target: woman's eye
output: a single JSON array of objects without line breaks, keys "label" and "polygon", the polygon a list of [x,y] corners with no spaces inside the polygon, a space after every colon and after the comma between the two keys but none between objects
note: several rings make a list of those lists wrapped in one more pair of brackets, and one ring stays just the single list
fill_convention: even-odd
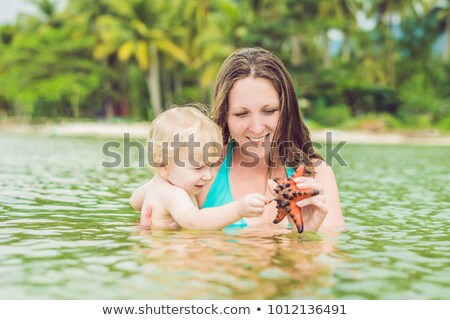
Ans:
[{"label": "woman's eye", "polygon": [[274,113],[279,110],[277,109],[269,109],[264,111],[265,114],[269,114],[269,115]]},{"label": "woman's eye", "polygon": [[243,117],[247,115],[247,112],[242,112],[244,113],[238,113],[234,115],[238,117]]}]

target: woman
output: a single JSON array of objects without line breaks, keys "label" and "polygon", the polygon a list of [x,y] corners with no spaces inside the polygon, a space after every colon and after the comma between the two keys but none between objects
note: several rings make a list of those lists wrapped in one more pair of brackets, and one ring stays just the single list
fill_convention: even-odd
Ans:
[{"label": "woman", "polygon": [[[214,92],[214,102],[211,112],[212,119],[221,126],[226,147],[224,161],[218,169],[215,179],[203,188],[197,198],[200,208],[223,205],[250,193],[260,193],[269,198],[273,197],[273,182],[269,180],[276,177],[283,178],[294,173],[295,168],[303,161],[306,166],[306,177],[295,179],[299,188],[312,188],[318,190],[320,194],[297,203],[302,209],[304,224],[304,230],[325,232],[342,230],[344,223],[337,186],[333,171],[313,149],[308,130],[299,112],[297,99],[290,76],[279,58],[264,49],[256,48],[245,48],[232,53],[224,62],[218,75]],[[242,219],[232,226],[241,226],[259,224],[271,224],[276,215],[276,203],[272,202],[266,206],[262,217]],[[130,200],[131,205],[136,209],[140,209],[146,189],[146,184],[136,190]]]}]

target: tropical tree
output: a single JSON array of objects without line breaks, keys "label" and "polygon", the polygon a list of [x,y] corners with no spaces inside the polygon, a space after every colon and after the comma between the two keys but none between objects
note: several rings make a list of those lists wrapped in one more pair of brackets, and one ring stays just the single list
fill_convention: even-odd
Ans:
[{"label": "tropical tree", "polygon": [[151,101],[153,112],[158,113],[162,109],[160,81],[160,65],[159,56],[160,52],[169,55],[187,65],[189,61],[187,54],[177,45],[173,39],[170,29],[166,29],[160,28],[160,23],[170,11],[171,3],[163,0],[156,0],[152,1],[138,0],[123,1],[119,0],[108,0],[106,3],[111,13],[99,16],[96,21],[101,42],[94,48],[94,57],[104,59],[112,54],[116,54],[119,60],[124,62],[134,58],[137,62],[141,70],[146,74],[148,91]]},{"label": "tropical tree", "polygon": [[[358,28],[356,14],[362,10],[363,3],[359,0],[323,0],[319,2],[319,9],[318,14],[323,24],[327,30],[336,29],[342,32],[343,37],[342,41],[341,60],[344,64],[350,62],[350,42]],[[325,56],[325,61],[328,61],[327,65],[330,66],[329,55],[330,51],[326,49]]]},{"label": "tropical tree", "polygon": [[35,5],[38,10],[40,17],[41,15],[40,20],[46,24],[51,26],[53,27],[57,27],[62,25],[62,21],[58,13],[57,3],[56,1],[46,0],[29,0],[27,1]]},{"label": "tropical tree", "polygon": [[73,29],[63,27],[59,28],[44,28],[33,34],[29,33],[16,35],[12,43],[2,51],[0,58],[1,71],[0,76],[0,84],[3,94],[22,108],[25,113],[32,114],[37,111],[36,106],[47,110],[38,110],[42,115],[55,116],[60,114],[64,105],[69,105],[71,114],[76,117],[80,114],[80,106],[89,96],[93,91],[97,90],[101,82],[101,71],[97,64],[90,59],[90,51],[93,44],[92,38],[86,33],[79,37],[74,37]]},{"label": "tropical tree", "polygon": [[[192,61],[191,68],[198,74],[198,83],[204,96],[206,91],[211,88],[213,84],[221,65],[226,57],[237,48],[243,45],[242,40],[247,32],[245,20],[247,11],[245,6],[241,8],[237,2],[229,0],[218,0],[205,2],[201,1],[204,5],[200,11],[195,14],[197,18],[197,29],[191,42],[191,49]],[[185,24],[190,24],[189,20],[185,20]]]},{"label": "tropical tree", "polygon": [[91,58],[91,49],[94,43],[94,39],[83,25],[75,25],[62,22],[71,20],[57,11],[55,3],[47,0],[32,1],[40,11],[38,17],[23,15],[19,18],[15,27],[16,31],[9,44],[5,46],[0,57],[0,85],[3,89],[2,94],[26,114],[53,116],[68,113],[77,118],[80,114],[80,108],[100,86],[102,70]]},{"label": "tropical tree", "polygon": [[397,40],[399,36],[400,24],[402,17],[408,16],[417,18],[419,15],[419,8],[427,8],[427,0],[373,0],[370,12],[375,18],[378,31],[380,32],[382,45],[384,48],[384,54],[388,73],[387,74],[388,83],[391,88],[396,88],[397,83],[396,78],[396,62],[400,59],[397,46]]},{"label": "tropical tree", "polygon": [[[8,49],[8,45],[9,47],[13,41],[14,37],[16,33],[16,26],[7,24],[0,26],[0,52],[3,52]],[[13,100],[8,100],[5,96],[3,89],[0,93],[0,118],[2,118],[9,114],[13,113],[11,109],[13,104],[10,102]],[[0,63],[0,80],[4,75],[4,66]]]},{"label": "tropical tree", "polygon": [[[124,66],[118,61],[116,51],[102,58],[100,63],[107,72],[104,73],[102,79],[102,94],[100,98],[102,107],[101,112],[107,120],[118,114],[122,116],[128,116],[130,112],[129,113],[128,93],[126,92],[124,83],[126,80]],[[94,46],[100,42],[100,37],[97,28],[97,20],[99,17],[110,13],[107,0],[89,1],[91,0],[69,0],[64,11],[69,18],[66,22],[69,24],[85,26],[90,34],[95,40],[92,50],[94,50]]]},{"label": "tropical tree", "polygon": [[450,3],[447,1],[439,1],[438,5],[437,5],[440,30],[445,36],[444,48],[442,52],[442,58],[444,61],[448,61],[450,56]]}]

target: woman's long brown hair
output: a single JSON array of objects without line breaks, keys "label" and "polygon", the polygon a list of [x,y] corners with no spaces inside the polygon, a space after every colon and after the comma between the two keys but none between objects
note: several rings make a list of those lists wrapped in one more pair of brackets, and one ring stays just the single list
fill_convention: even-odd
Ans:
[{"label": "woman's long brown hair", "polygon": [[286,68],[277,56],[266,50],[259,48],[243,48],[232,53],[224,62],[217,77],[213,95],[214,100],[211,112],[211,118],[222,128],[223,140],[226,145],[231,139],[227,121],[229,109],[229,94],[235,82],[246,77],[263,78],[271,82],[279,95],[280,103],[280,119],[273,136],[273,142],[274,146],[271,150],[269,156],[269,169],[280,163],[286,166],[297,168],[300,163],[305,163],[305,175],[314,176],[312,159],[319,159],[323,160],[322,156],[315,152],[310,137],[310,133],[301,116],[292,80]]}]

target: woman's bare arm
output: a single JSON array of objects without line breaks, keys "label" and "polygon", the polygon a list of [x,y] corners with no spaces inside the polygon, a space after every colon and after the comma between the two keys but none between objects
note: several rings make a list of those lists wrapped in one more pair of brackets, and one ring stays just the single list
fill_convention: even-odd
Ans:
[{"label": "woman's bare arm", "polygon": [[341,231],[345,228],[345,224],[344,217],[342,211],[336,179],[333,171],[331,167],[327,165],[325,161],[321,161],[320,165],[316,166],[316,174],[315,178],[323,187],[326,204],[328,208],[328,212],[319,229],[319,231]]}]

